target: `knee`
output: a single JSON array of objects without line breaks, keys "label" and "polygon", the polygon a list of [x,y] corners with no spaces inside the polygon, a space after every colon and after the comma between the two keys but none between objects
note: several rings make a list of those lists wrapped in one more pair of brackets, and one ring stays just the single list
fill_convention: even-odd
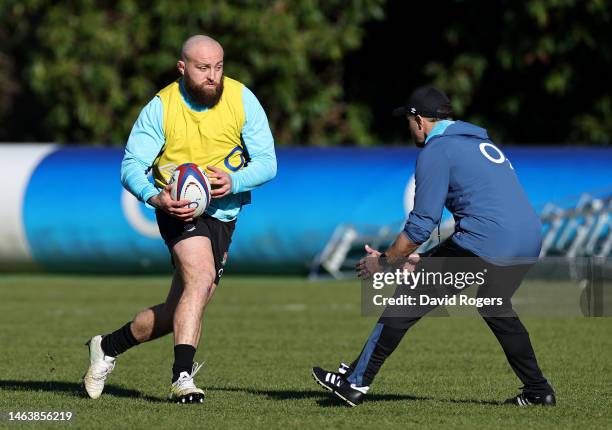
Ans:
[{"label": "knee", "polygon": [[513,309],[511,305],[507,306],[503,305],[483,305],[485,306],[478,307],[477,310],[481,317],[485,318],[490,317],[502,318],[503,317],[507,318],[517,316]]},{"label": "knee", "polygon": [[203,297],[207,297],[211,295],[215,286],[215,274],[214,269],[206,268],[201,268],[198,270],[191,271],[187,273],[182,273],[184,284],[184,289],[193,293],[197,293]]},{"label": "knee", "polygon": [[511,298],[512,297],[490,291],[485,288],[480,288],[476,296],[478,313],[483,317],[511,317],[516,316],[512,305]]},{"label": "knee", "polygon": [[193,288],[209,290],[213,287],[215,278],[214,272],[208,271],[203,271],[190,277],[189,282],[186,282],[185,285],[186,288]]}]

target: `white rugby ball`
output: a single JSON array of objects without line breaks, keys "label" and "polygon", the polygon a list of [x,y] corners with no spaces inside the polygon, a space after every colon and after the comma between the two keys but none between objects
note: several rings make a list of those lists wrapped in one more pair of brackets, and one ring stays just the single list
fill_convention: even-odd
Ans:
[{"label": "white rugby ball", "polygon": [[176,168],[170,180],[171,188],[171,197],[175,200],[187,200],[191,202],[188,207],[196,209],[194,217],[201,216],[207,208],[210,202],[210,194],[211,188],[210,183],[203,169],[193,163],[185,163]]}]

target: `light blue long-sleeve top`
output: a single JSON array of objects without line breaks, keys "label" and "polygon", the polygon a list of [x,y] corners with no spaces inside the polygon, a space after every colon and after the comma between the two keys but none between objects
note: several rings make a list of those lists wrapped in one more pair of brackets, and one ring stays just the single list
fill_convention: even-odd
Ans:
[{"label": "light blue long-sleeve top", "polygon": [[[277,168],[273,137],[263,108],[253,93],[244,85],[242,97],[245,114],[245,122],[241,132],[241,136],[250,158],[249,162],[244,168],[229,174],[232,180],[231,194],[220,199],[213,199],[206,212],[210,215],[222,221],[230,221],[238,217],[242,204],[250,202],[249,190],[250,191],[275,177]],[[161,191],[149,180],[147,175],[155,159],[165,144],[165,137],[163,131],[163,105],[159,97],[155,96],[142,110],[133,127],[127,142],[121,168],[121,182],[127,190],[151,208],[147,201]],[[208,109],[200,107],[191,102],[181,79],[180,87],[184,102],[195,111],[204,111]]]}]

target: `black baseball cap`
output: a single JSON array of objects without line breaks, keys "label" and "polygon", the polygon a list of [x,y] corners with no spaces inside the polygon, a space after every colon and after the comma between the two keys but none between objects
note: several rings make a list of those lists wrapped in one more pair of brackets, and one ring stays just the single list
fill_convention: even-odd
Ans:
[{"label": "black baseball cap", "polygon": [[393,109],[392,116],[418,115],[430,118],[444,118],[452,116],[452,110],[449,99],[444,92],[433,87],[426,86],[415,89],[404,106]]}]

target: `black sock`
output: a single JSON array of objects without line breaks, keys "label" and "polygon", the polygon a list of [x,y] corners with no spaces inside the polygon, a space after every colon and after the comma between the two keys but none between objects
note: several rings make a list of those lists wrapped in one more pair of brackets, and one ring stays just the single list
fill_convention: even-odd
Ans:
[{"label": "black sock", "polygon": [[132,347],[137,345],[138,342],[133,335],[130,328],[131,322],[127,322],[124,326],[110,334],[104,336],[102,340],[101,345],[105,355],[115,357]]},{"label": "black sock", "polygon": [[174,363],[172,369],[173,373],[172,382],[175,382],[179,377],[181,372],[191,373],[193,365],[193,360],[195,355],[196,349],[194,346],[187,344],[180,344],[174,346],[174,354],[175,358]]}]

